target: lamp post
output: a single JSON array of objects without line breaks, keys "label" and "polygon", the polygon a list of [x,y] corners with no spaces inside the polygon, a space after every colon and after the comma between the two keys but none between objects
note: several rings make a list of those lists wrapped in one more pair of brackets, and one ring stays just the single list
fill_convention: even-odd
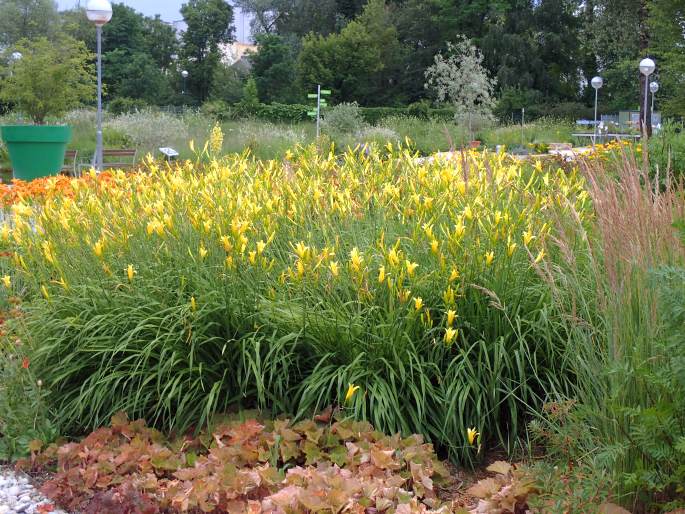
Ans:
[{"label": "lamp post", "polygon": [[185,95],[186,93],[187,77],[188,79],[189,73],[187,70],[183,70],[181,73],[181,75],[183,79],[183,84],[182,95]]},{"label": "lamp post", "polygon": [[103,162],[103,145],[102,122],[102,27],[112,19],[112,8],[111,3],[107,0],[88,0],[86,8],[87,19],[96,25],[97,43],[97,126],[96,143],[95,168],[98,172],[102,170]]},{"label": "lamp post", "polygon": [[654,103],[655,95],[658,91],[659,90],[659,86],[658,82],[654,81],[649,84],[650,93],[651,92],[652,93],[651,102],[651,112],[652,122],[653,124],[654,108]]},{"label": "lamp post", "polygon": [[645,84],[644,91],[644,108],[642,124],[643,124],[644,136],[645,138],[649,137],[648,122],[647,124],[648,115],[649,77],[654,71],[656,67],[655,62],[649,58],[645,58],[640,62],[639,67],[640,71],[645,78],[644,80]]},{"label": "lamp post", "polygon": [[594,116],[593,148],[596,144],[597,132],[598,100],[598,93],[599,89],[603,86],[603,80],[600,76],[596,76],[591,80],[591,84],[595,91]]}]

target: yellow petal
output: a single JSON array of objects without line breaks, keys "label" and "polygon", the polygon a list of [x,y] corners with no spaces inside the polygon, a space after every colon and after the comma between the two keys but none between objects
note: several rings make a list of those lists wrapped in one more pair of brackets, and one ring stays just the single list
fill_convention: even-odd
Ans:
[{"label": "yellow petal", "polygon": [[345,397],[345,402],[349,402],[352,398],[356,392],[358,389],[359,391],[359,386],[356,386],[352,384],[349,384],[348,387]]}]

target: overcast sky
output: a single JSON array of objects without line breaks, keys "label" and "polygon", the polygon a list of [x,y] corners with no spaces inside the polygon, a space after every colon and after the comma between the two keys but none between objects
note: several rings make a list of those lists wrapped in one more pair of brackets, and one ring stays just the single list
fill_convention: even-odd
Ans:
[{"label": "overcast sky", "polygon": [[[151,16],[156,14],[160,14],[163,20],[171,22],[181,20],[180,9],[185,0],[115,0],[128,5],[145,14]],[[236,24],[236,36],[239,41],[245,41],[249,34],[249,22],[236,8],[235,26]],[[79,4],[79,0],[57,0],[60,9],[66,9],[71,8]],[[80,5],[85,5],[87,0],[80,0]]]}]

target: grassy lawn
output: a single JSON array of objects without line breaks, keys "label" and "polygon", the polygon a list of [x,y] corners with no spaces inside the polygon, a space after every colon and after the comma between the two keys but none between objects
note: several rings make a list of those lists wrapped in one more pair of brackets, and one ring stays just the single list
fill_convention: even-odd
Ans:
[{"label": "grassy lawn", "polygon": [[[198,148],[203,148],[216,121],[199,113],[190,112],[184,115],[175,115],[158,112],[146,112],[104,117],[104,148],[135,148],[139,159],[148,154],[160,159],[159,147],[171,147],[179,151],[181,159],[193,158],[188,142],[192,140]],[[381,120],[376,126],[362,126],[348,131],[324,130],[321,145],[335,144],[338,153],[362,144],[375,143],[382,147],[389,143],[393,144],[411,142],[411,146],[423,156],[468,146],[468,137],[464,129],[452,123],[407,117],[392,117]],[[315,126],[314,122],[288,123],[276,123],[246,119],[220,123],[225,136],[222,150],[222,154],[241,153],[247,150],[259,160],[282,159],[288,149],[311,144],[315,141]],[[588,141],[574,141],[571,135],[573,128],[571,124],[544,120],[522,126],[481,126],[474,137],[493,150],[498,144],[512,150],[518,148],[528,151],[533,143],[540,145],[553,142],[572,142],[584,144]],[[51,121],[69,124],[73,130],[73,139],[67,148],[78,151],[79,161],[90,162],[95,150],[95,114],[91,111],[80,110],[68,114],[64,119]],[[9,159],[3,146],[0,153],[0,162],[5,178],[9,178]],[[6,125],[17,121],[10,116],[0,121]]]}]

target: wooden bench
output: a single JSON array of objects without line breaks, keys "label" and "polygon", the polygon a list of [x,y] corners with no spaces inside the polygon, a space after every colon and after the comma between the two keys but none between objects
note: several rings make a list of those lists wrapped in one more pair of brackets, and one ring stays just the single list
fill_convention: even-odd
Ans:
[{"label": "wooden bench", "polygon": [[66,175],[76,176],[77,172],[77,164],[78,150],[67,150],[65,154],[65,158],[63,166],[60,172],[61,174]]},{"label": "wooden bench", "polygon": [[[119,149],[115,150],[103,150],[103,168],[118,169],[129,169],[134,167],[137,151],[134,149]],[[118,160],[114,161],[108,162],[108,158],[115,158]]]},{"label": "wooden bench", "polygon": [[[137,150],[133,149],[105,149],[103,152],[103,169],[130,169],[134,167],[137,153]],[[94,167],[95,159],[94,155],[91,162],[82,164],[79,167],[79,172],[82,173],[84,169],[90,169]]]}]

